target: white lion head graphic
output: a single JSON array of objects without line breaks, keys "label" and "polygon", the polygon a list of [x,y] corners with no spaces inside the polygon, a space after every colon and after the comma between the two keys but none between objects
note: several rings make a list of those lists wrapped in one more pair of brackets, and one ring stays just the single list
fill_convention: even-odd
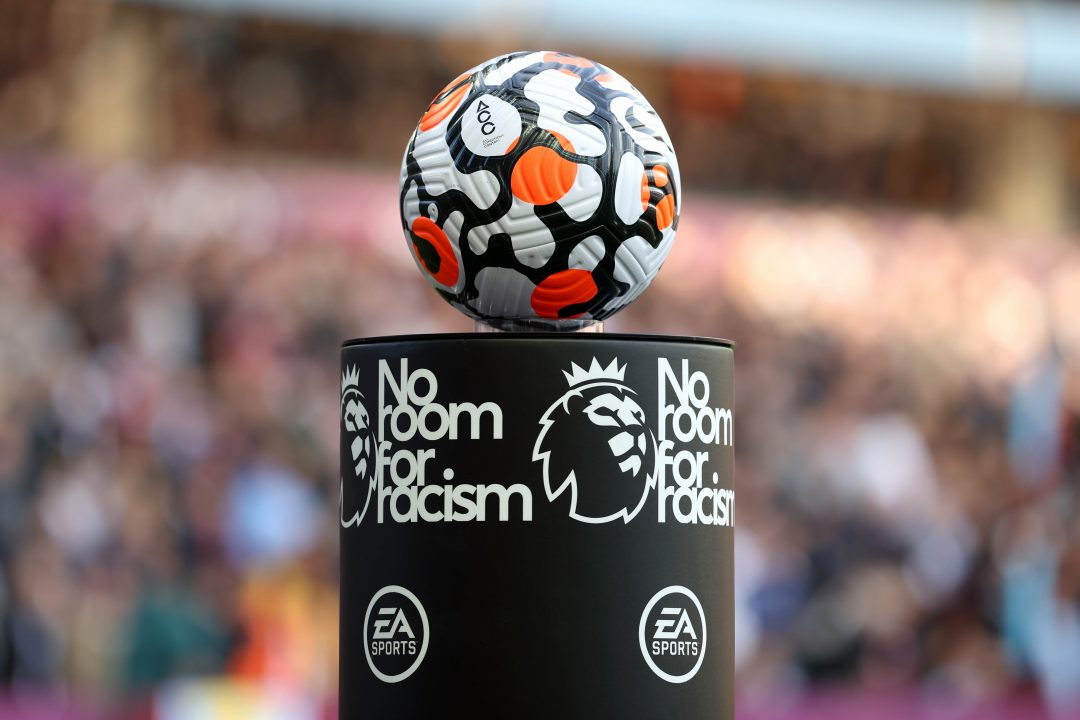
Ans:
[{"label": "white lion head graphic", "polygon": [[342,376],[341,385],[341,409],[343,425],[343,442],[348,444],[355,479],[361,488],[366,486],[365,498],[361,509],[354,509],[351,517],[346,519],[346,498],[344,490],[344,477],[341,478],[340,499],[340,518],[343,527],[349,527],[360,523],[365,515],[376,484],[374,465],[375,440],[370,415],[363,403],[363,396],[358,389],[359,367],[346,368]]},{"label": "white lion head graphic", "polygon": [[[545,486],[550,501],[570,489],[570,517],[583,522],[602,523],[619,518],[628,523],[642,508],[657,476],[657,456],[655,438],[645,422],[644,412],[636,400],[636,393],[624,383],[625,365],[620,367],[616,358],[605,368],[594,357],[588,370],[572,363],[570,372],[563,372],[571,388],[547,409],[540,421],[541,431],[534,446],[533,460],[542,462]],[[586,457],[567,448],[580,448],[584,444],[593,444],[597,449]]]}]

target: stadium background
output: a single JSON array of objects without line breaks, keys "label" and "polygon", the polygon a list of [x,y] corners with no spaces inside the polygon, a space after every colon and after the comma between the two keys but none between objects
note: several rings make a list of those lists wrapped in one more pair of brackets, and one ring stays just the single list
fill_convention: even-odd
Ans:
[{"label": "stadium background", "polygon": [[[664,119],[679,154],[686,198],[676,247],[650,291],[609,323],[609,330],[723,336],[737,340],[737,672],[740,718],[1070,717],[1080,698],[1080,424],[1080,95],[1077,51],[1060,39],[1080,26],[1075,5],[1007,2],[822,2],[818,14],[770,0],[743,26],[714,25],[742,10],[680,0],[653,9],[665,17],[634,35],[619,24],[575,26],[567,2],[530,2],[518,18],[497,3],[305,3],[277,0],[164,4],[10,0],[0,5],[0,718],[319,718],[336,716],[338,346],[347,337],[470,329],[418,276],[404,244],[397,211],[397,169],[407,137],[433,94],[460,71],[500,52],[525,48],[573,51],[607,63],[640,87]],[[670,34],[686,22],[687,43]]]}]

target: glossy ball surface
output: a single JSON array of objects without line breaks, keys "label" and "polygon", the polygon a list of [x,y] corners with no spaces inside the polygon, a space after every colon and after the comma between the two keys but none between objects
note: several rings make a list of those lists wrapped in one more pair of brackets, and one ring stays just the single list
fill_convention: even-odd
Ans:
[{"label": "glossy ball surface", "polygon": [[408,246],[424,276],[447,301],[470,316],[501,328],[528,326],[569,329],[610,316],[636,298],[652,280],[670,250],[677,229],[681,199],[677,161],[666,128],[642,94],[622,77],[604,66],[577,56],[542,51],[502,55],[459,76],[439,93],[422,116],[404,154],[401,172],[400,212]]}]

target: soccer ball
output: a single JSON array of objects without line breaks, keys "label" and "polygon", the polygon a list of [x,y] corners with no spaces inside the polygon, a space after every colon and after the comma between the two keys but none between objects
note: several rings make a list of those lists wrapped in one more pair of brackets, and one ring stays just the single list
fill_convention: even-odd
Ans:
[{"label": "soccer ball", "polygon": [[507,54],[482,64],[456,78],[439,93],[422,116],[404,154],[401,172],[401,213],[406,239],[420,271],[447,301],[470,316],[504,329],[531,327],[571,329],[606,318],[636,298],[651,281],[670,250],[678,224],[681,195],[677,161],[666,128],[642,94],[621,76],[601,65],[578,56],[542,51]]}]

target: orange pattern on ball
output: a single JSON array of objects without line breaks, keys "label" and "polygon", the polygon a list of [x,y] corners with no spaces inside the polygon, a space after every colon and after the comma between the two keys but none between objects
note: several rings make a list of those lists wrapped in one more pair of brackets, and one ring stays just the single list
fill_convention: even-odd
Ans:
[{"label": "orange pattern on ball", "polygon": [[675,200],[674,195],[666,195],[656,206],[656,222],[657,226],[660,230],[664,230],[672,224],[674,218],[675,206]]},{"label": "orange pattern on ball", "polygon": [[453,112],[467,95],[471,88],[471,83],[465,81],[470,77],[469,73],[464,73],[449,84],[438,94],[420,120],[419,125],[421,131],[426,131],[434,128]]},{"label": "orange pattern on ball", "polygon": [[542,59],[546,62],[554,62],[581,68],[586,69],[594,68],[596,66],[592,62],[579,56],[567,55],[555,52],[547,52]]},{"label": "orange pattern on ball", "polygon": [[[525,202],[537,205],[546,205],[557,201],[569,191],[575,181],[577,173],[577,164],[560,156],[554,149],[544,145],[540,145],[527,149],[518,159],[511,174],[511,190],[514,196]],[[573,152],[574,148],[568,139],[558,133],[552,133],[566,152]]]},{"label": "orange pattern on ball", "polygon": [[414,219],[411,228],[413,234],[430,244],[436,251],[440,260],[438,272],[434,272],[425,261],[414,240],[413,245],[414,253],[424,268],[435,281],[443,285],[452,287],[457,283],[459,272],[458,264],[449,239],[444,231],[432,220],[424,216]]},{"label": "orange pattern on ball", "polygon": [[[531,296],[531,307],[540,318],[558,319],[560,309],[585,302],[595,297],[598,290],[590,272],[582,269],[567,269],[553,274],[543,279],[536,287]],[[584,313],[579,313],[569,317],[575,318]]]},{"label": "orange pattern on ball", "polygon": [[667,168],[657,165],[652,168],[654,183],[658,188],[662,188],[666,186],[669,180]]}]

